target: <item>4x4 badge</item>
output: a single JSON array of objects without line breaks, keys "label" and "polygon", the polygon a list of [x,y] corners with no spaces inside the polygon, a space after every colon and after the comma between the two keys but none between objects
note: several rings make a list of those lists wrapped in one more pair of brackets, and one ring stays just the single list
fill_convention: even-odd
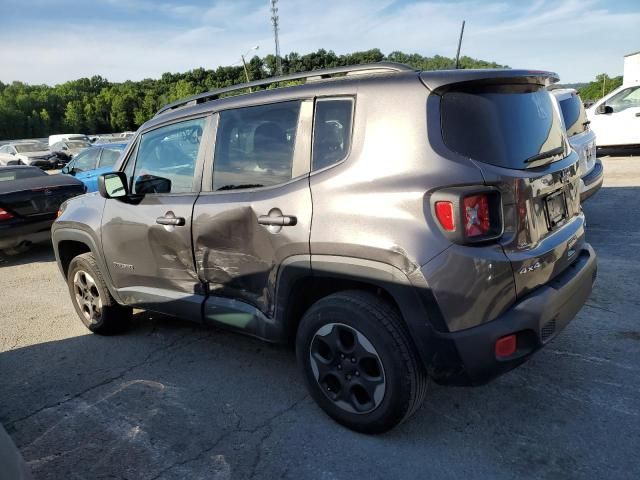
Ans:
[{"label": "4x4 badge", "polygon": [[521,269],[520,268],[519,274],[525,274],[533,271],[537,269],[541,268],[542,264],[541,266],[540,262],[536,262],[536,263],[527,267],[526,266]]}]

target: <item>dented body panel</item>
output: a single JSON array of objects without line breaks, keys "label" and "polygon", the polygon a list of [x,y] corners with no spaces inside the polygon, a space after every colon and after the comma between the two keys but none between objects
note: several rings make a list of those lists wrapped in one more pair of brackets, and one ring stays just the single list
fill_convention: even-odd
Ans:
[{"label": "dented body panel", "polygon": [[[207,284],[211,297],[235,299],[253,306],[267,316],[273,316],[275,307],[274,299],[278,269],[284,260],[294,255],[309,255],[309,235],[312,215],[311,200],[307,177],[303,176],[288,183],[271,189],[258,189],[251,191],[216,193],[204,193],[198,199],[194,207],[193,240],[197,274],[200,281]],[[258,224],[258,216],[276,216],[284,215],[296,217],[296,224],[291,226],[271,226]]]}]

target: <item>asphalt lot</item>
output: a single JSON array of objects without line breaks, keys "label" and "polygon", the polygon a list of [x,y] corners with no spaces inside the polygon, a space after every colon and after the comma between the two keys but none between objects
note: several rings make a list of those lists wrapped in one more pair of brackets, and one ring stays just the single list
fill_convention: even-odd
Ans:
[{"label": "asphalt lot", "polygon": [[502,479],[640,478],[640,319],[638,289],[640,274],[640,157],[605,158],[605,187],[584,206],[588,220],[588,238],[599,255],[599,278],[589,302],[564,332],[526,364],[486,386],[474,388],[433,387],[423,407],[413,418],[385,436],[367,437],[335,425],[307,396],[290,350],[261,343],[252,339],[146,313],[137,313],[131,331],[124,335],[106,338],[89,334],[76,317],[49,246],[38,247],[21,256],[0,259],[0,420],[14,439],[37,478],[217,479],[274,478],[307,479],[483,478]]}]

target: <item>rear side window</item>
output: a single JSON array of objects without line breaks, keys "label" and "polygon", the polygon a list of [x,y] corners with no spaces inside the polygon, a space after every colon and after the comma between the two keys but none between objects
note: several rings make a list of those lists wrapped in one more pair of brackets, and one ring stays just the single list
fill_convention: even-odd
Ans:
[{"label": "rear side window", "polygon": [[100,168],[104,167],[113,166],[121,155],[122,151],[118,149],[112,148],[114,149],[108,148],[103,148],[99,164]]},{"label": "rear side window", "polygon": [[579,96],[573,93],[570,97],[559,101],[567,133],[569,137],[586,131],[588,123],[583,105]]},{"label": "rear side window", "polygon": [[507,168],[520,169],[537,166],[565,157],[565,147],[563,127],[550,95],[543,87],[536,85],[485,85],[464,87],[448,91],[441,96],[441,126],[443,139],[448,148],[474,160]]},{"label": "rear side window", "polygon": [[300,100],[281,103],[236,109],[221,112],[216,140],[213,174],[213,190],[218,191],[271,186],[286,182],[292,178],[292,168],[298,120],[301,104]]},{"label": "rear side window", "polygon": [[353,99],[328,99],[316,101],[313,141],[313,156],[312,169],[317,170],[334,164],[343,160],[348,153],[351,141],[353,103]]}]

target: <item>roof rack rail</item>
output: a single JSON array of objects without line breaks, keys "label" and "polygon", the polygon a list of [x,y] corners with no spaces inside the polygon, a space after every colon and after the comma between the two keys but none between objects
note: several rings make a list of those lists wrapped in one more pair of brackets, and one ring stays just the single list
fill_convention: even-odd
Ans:
[{"label": "roof rack rail", "polygon": [[182,99],[164,106],[154,115],[157,116],[168,111],[180,108],[185,106],[203,103],[217,99],[223,94],[239,90],[249,89],[253,87],[264,86],[281,82],[306,79],[309,80],[315,80],[327,78],[335,75],[361,73],[359,74],[394,72],[415,71],[412,67],[404,64],[392,62],[379,62],[373,63],[331,68],[291,74],[253,81],[239,84],[214,90]]}]

